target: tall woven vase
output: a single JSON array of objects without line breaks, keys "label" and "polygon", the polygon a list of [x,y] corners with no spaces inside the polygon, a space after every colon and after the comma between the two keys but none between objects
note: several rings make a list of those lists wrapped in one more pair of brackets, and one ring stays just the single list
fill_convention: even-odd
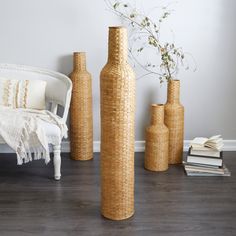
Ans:
[{"label": "tall woven vase", "polygon": [[114,220],[120,220],[128,218],[132,216],[134,212],[134,133],[135,111],[135,76],[133,71],[127,62],[127,30],[122,27],[109,27],[109,45],[108,62],[102,70],[100,77],[101,103],[101,212],[104,217]]},{"label": "tall woven vase", "polygon": [[164,121],[164,105],[160,104],[152,104],[151,109],[151,124],[150,126],[146,128],[146,135],[145,158],[145,168],[152,171],[164,171],[168,169],[168,158],[169,132],[167,127],[165,126]]},{"label": "tall woven vase", "polygon": [[180,81],[178,80],[170,80],[168,83],[167,104],[166,102],[165,107],[165,123],[169,130],[169,164],[175,164],[182,163],[183,148],[184,130],[184,108],[180,103]]},{"label": "tall woven vase", "polygon": [[73,71],[70,75],[73,84],[72,97],[70,111],[70,130],[71,158],[75,160],[89,160],[93,158],[93,128],[92,105],[92,81],[90,73],[86,69],[86,56],[84,52],[75,52],[73,59],[74,67]]}]

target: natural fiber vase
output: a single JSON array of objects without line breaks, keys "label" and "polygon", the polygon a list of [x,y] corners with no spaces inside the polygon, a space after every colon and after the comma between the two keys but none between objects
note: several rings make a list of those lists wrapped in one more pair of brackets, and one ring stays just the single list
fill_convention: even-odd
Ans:
[{"label": "natural fiber vase", "polygon": [[168,160],[169,132],[167,127],[165,126],[164,121],[164,105],[160,104],[152,104],[151,109],[151,124],[150,126],[146,128],[146,133],[145,156],[145,168],[152,171],[164,171],[168,169]]},{"label": "natural fiber vase", "polygon": [[92,81],[90,73],[86,69],[86,56],[84,52],[75,52],[73,60],[74,62],[74,67],[73,71],[70,75],[73,84],[72,97],[70,109],[70,134],[71,158],[75,160],[89,160],[93,158],[93,128],[92,105]]},{"label": "natural fiber vase", "polygon": [[169,130],[169,164],[175,164],[182,163],[183,148],[184,130],[184,108],[180,103],[180,81],[178,80],[170,80],[168,83],[168,87],[167,102],[165,105],[165,123]]},{"label": "natural fiber vase", "polygon": [[101,73],[100,78],[101,100],[101,212],[104,217],[114,220],[120,220],[128,218],[132,216],[134,212],[134,133],[135,111],[135,76],[133,71],[127,62],[127,30],[122,27],[109,27],[109,46],[108,61]]}]

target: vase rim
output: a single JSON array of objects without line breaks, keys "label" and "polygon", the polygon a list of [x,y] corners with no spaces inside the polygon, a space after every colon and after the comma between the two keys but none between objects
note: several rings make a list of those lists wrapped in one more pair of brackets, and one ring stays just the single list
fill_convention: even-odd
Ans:
[{"label": "vase rim", "polygon": [[122,26],[110,26],[109,29],[126,29],[126,27]]},{"label": "vase rim", "polygon": [[74,52],[75,56],[77,54],[85,54],[87,52],[82,51],[80,52],[76,51]]},{"label": "vase rim", "polygon": [[178,82],[181,80],[176,79],[172,79],[169,81],[173,81]]},{"label": "vase rim", "polygon": [[151,104],[152,107],[160,107],[164,106],[164,104]]}]

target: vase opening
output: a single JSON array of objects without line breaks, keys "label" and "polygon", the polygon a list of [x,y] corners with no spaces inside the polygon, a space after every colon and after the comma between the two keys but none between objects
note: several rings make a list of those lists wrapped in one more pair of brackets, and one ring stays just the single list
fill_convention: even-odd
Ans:
[{"label": "vase opening", "polygon": [[151,104],[152,107],[160,107],[164,106],[164,104]]},{"label": "vase opening", "polygon": [[109,29],[125,29],[125,27],[123,26],[110,26]]},{"label": "vase opening", "polygon": [[85,52],[75,52],[72,54],[77,55],[85,55],[87,53]]}]

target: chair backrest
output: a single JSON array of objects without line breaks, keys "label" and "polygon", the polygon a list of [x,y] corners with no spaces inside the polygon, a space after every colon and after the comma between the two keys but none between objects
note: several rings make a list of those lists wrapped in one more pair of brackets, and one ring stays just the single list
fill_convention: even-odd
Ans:
[{"label": "chair backrest", "polygon": [[47,82],[46,91],[46,100],[48,109],[52,111],[55,115],[57,112],[58,105],[64,106],[64,112],[63,110],[62,118],[66,121],[68,115],[71,97],[72,87],[72,83],[70,79],[66,75],[56,72],[40,68],[21,65],[7,64],[0,64],[0,77],[9,79],[28,80],[43,80]]}]

